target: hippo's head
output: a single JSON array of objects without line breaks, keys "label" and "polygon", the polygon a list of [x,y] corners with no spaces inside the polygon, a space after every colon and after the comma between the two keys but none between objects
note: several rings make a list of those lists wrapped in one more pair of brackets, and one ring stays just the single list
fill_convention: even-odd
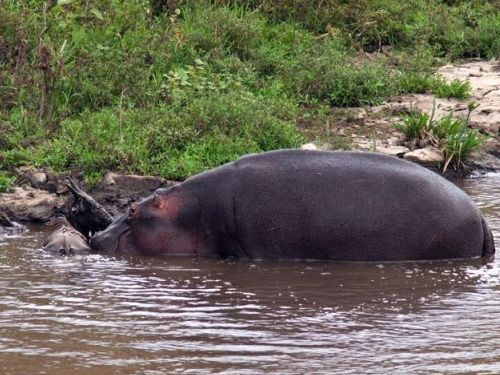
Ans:
[{"label": "hippo's head", "polygon": [[127,213],[113,223],[105,230],[96,234],[89,242],[93,250],[126,254],[171,255],[193,256],[197,254],[199,235],[199,204],[198,200],[181,191],[180,186],[175,186],[168,189],[159,189],[151,196],[138,203],[132,204]]}]

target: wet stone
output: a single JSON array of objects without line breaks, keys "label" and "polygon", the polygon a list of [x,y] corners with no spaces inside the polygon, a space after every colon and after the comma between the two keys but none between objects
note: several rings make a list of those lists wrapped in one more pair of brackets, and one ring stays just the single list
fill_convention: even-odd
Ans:
[{"label": "wet stone", "polygon": [[389,145],[385,147],[377,147],[377,151],[384,154],[389,155],[396,156],[400,156],[405,154],[411,150],[408,147],[402,146]]},{"label": "wet stone", "polygon": [[404,155],[404,159],[427,165],[433,165],[440,164],[444,162],[444,157],[443,152],[433,147],[426,147],[428,148],[419,149],[405,153]]},{"label": "wet stone", "polygon": [[304,150],[317,150],[319,149],[318,146],[313,143],[305,143],[307,144],[303,144],[300,148]]},{"label": "wet stone", "polygon": [[47,221],[53,216],[56,209],[62,207],[63,201],[55,195],[43,190],[37,189],[27,186],[13,188],[12,192],[0,194],[0,211],[4,212],[7,216],[13,220],[22,221],[39,221],[43,222]]}]

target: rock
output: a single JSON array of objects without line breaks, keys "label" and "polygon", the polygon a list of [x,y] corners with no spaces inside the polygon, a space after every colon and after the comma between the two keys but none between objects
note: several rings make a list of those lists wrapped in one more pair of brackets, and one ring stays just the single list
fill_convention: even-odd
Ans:
[{"label": "rock", "polygon": [[111,192],[115,193],[116,192],[123,196],[141,194],[147,192],[151,191],[170,183],[162,178],[158,177],[150,176],[128,175],[108,172],[94,190],[94,193]]},{"label": "rock", "polygon": [[468,103],[473,100],[477,107],[470,115],[470,123],[472,127],[480,129],[484,133],[494,137],[498,137],[500,130],[500,63],[494,60],[489,61],[472,61],[464,64],[443,66],[436,72],[449,81],[456,79],[463,81],[469,81],[471,88],[470,98],[463,100],[452,98],[434,98],[430,93],[424,94],[410,94],[393,97],[387,104],[370,108],[373,114],[386,113],[401,116],[409,113],[411,108],[430,114],[435,104],[434,118],[438,119],[450,113],[465,118],[468,113]]},{"label": "rock", "polygon": [[17,187],[13,188],[13,192],[0,194],[0,211],[5,213],[10,220],[17,221],[39,221],[46,222],[53,216],[56,210],[62,207],[63,201],[54,194],[27,186],[22,187]]},{"label": "rock", "polygon": [[489,153],[497,157],[498,158],[500,158],[500,137],[490,137],[483,142],[482,148],[485,152]]},{"label": "rock", "polygon": [[439,164],[444,163],[444,156],[442,151],[436,148],[432,147],[426,147],[428,148],[419,149],[405,153],[404,155],[404,159],[408,160],[422,164],[429,165],[435,165]]},{"label": "rock", "polygon": [[319,149],[318,146],[317,146],[313,143],[305,143],[307,144],[303,144],[300,148],[306,150],[317,150]]},{"label": "rock", "polygon": [[45,185],[48,181],[48,177],[45,171],[29,167],[21,167],[16,170],[21,181],[27,183],[31,186],[35,188],[41,188],[45,190]]},{"label": "rock", "polygon": [[361,108],[354,108],[350,110],[353,112],[353,119],[356,120],[363,120],[365,117],[366,119],[367,114],[366,110]]},{"label": "rock", "polygon": [[36,172],[32,174],[34,181],[39,184],[44,184],[47,180],[47,175],[43,172]]},{"label": "rock", "polygon": [[[459,65],[451,65],[440,68],[437,72],[442,75],[448,80],[458,79],[461,80],[468,80],[471,86],[471,98],[475,101],[477,108],[471,113],[470,120],[472,126],[481,129],[483,132],[493,136],[498,136],[500,128],[500,109],[499,105],[500,101],[500,63],[494,59],[490,61],[472,61],[468,63]],[[467,115],[467,111],[464,111],[463,116]]]},{"label": "rock", "polygon": [[[57,174],[26,167],[22,167],[17,170],[18,178],[23,187],[15,187],[11,193],[0,194],[0,212],[4,215],[0,220],[6,223],[10,221],[37,221],[46,222],[57,213],[65,213],[70,209],[74,201],[73,197],[68,195],[67,185],[69,181],[66,174]],[[167,187],[173,184],[161,178],[149,176],[127,175],[115,173],[107,173],[104,178],[90,194],[114,216],[122,214],[130,203],[150,194],[159,187]],[[84,186],[82,176],[77,174],[77,179],[80,185]]]},{"label": "rock", "polygon": [[400,156],[410,152],[410,148],[403,146],[392,145],[388,145],[388,146],[377,147],[376,151],[387,155],[398,156]]},{"label": "rock", "polygon": [[57,174],[49,172],[45,170],[41,169],[37,169],[30,167],[21,167],[16,170],[20,184],[27,184],[34,188],[48,191],[52,193],[62,194],[68,192],[66,185],[68,182],[66,177],[68,173]]},{"label": "rock", "polygon": [[492,171],[493,172],[500,171],[500,158],[488,153],[479,151],[480,152],[475,152],[471,154],[465,163],[469,170],[474,170],[482,172],[488,172]]},{"label": "rock", "polygon": [[6,227],[10,227],[14,226],[14,225],[10,219],[4,211],[0,212],[0,225]]}]

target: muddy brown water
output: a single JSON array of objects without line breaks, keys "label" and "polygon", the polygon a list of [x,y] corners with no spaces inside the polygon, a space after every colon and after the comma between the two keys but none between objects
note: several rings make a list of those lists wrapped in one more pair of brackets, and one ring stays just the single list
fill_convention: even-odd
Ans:
[{"label": "muddy brown water", "polygon": [[[52,256],[38,249],[46,233],[32,226],[29,232],[0,240],[0,374],[76,374],[257,373],[500,373],[500,255],[492,263],[478,260],[425,263],[371,264],[347,264],[316,262],[264,262],[185,259],[118,258],[98,255],[67,257]],[[491,225],[498,248],[500,243],[500,174],[492,174],[485,177],[466,180],[459,183],[479,205]]]}]

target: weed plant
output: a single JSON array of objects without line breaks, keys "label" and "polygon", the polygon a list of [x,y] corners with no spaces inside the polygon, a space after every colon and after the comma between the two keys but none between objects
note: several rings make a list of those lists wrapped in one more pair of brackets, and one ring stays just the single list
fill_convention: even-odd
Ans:
[{"label": "weed plant", "polygon": [[401,93],[429,93],[438,98],[451,98],[466,99],[469,97],[471,88],[469,82],[456,79],[449,82],[441,76],[427,73],[423,74],[409,72],[411,73],[401,74],[399,84]]},{"label": "weed plant", "polygon": [[5,192],[9,190],[11,188],[15,181],[15,177],[13,177],[9,175],[4,173],[0,173],[0,192]]},{"label": "weed plant", "polygon": [[417,111],[413,109],[409,112],[411,113],[403,119],[403,123],[395,125],[396,129],[400,130],[405,136],[409,140],[414,141],[417,146],[424,137],[425,137],[426,131],[430,125],[430,117],[428,114]]},{"label": "weed plant", "polygon": [[463,165],[463,161],[470,155],[470,153],[479,149],[485,139],[485,137],[480,134],[478,129],[470,128],[470,114],[474,108],[474,103],[469,104],[467,118],[457,117],[450,113],[434,121],[434,112],[430,115],[413,110],[404,118],[403,123],[395,125],[398,130],[402,131],[409,142],[418,146],[421,142],[426,140],[435,145],[442,150],[445,156],[445,162],[443,165],[443,174],[451,164],[457,170]]}]

